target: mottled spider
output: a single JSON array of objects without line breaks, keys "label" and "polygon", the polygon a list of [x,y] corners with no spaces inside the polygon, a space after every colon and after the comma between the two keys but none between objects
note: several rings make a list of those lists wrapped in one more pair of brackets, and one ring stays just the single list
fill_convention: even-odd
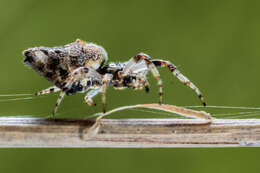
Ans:
[{"label": "mottled spider", "polygon": [[23,54],[25,56],[24,63],[32,68],[55,85],[36,93],[36,96],[61,91],[54,110],[53,113],[54,116],[64,96],[74,94],[78,92],[88,92],[85,97],[85,100],[88,105],[96,105],[91,99],[99,93],[102,93],[103,112],[105,112],[106,96],[105,98],[107,86],[112,86],[116,89],[123,89],[127,88],[138,89],[143,89],[143,85],[146,91],[149,92],[149,84],[146,76],[149,71],[151,71],[158,84],[159,90],[159,104],[162,104],[162,97],[163,93],[162,86],[162,81],[156,66],[163,67],[168,67],[169,69],[180,81],[194,90],[200,99],[203,105],[207,105],[206,104],[198,88],[186,77],[179,72],[173,64],[168,61],[160,60],[154,60],[144,53],[139,53],[128,61],[119,63],[110,62],[106,66],[105,63],[108,59],[107,53],[103,47],[92,43],[87,43],[78,39],[76,41],[61,47],[55,47],[51,48],[45,47],[40,47],[30,48],[24,51]]}]

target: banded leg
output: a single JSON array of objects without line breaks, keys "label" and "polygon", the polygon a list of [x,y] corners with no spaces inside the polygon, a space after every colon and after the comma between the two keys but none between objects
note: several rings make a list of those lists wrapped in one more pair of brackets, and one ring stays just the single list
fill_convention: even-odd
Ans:
[{"label": "banded leg", "polygon": [[173,74],[175,76],[185,85],[189,87],[193,90],[195,91],[201,102],[205,107],[206,105],[206,103],[203,96],[202,95],[199,89],[185,76],[178,70],[177,70],[176,66],[171,63],[172,62],[161,60],[152,60],[152,62],[155,66],[164,67],[168,67],[168,68]]},{"label": "banded leg", "polygon": [[96,96],[97,94],[101,92],[102,88],[96,88],[98,89],[94,89],[90,91],[86,94],[85,98],[84,98],[86,103],[91,106],[96,106],[96,103],[93,102],[92,98]]},{"label": "banded leg", "polygon": [[102,82],[101,92],[102,96],[103,113],[107,112],[106,111],[106,89],[108,84],[112,78],[112,75],[111,74],[107,74],[105,75],[104,76]]},{"label": "banded leg", "polygon": [[157,82],[159,89],[159,104],[162,104],[162,98],[163,92],[162,85],[162,81],[160,77],[160,75],[156,67],[149,56],[143,53],[139,53],[139,54],[132,58],[126,65],[124,70],[123,71],[123,75],[126,74],[128,74],[133,66],[138,63],[143,59],[146,64],[146,65],[148,68],[152,73],[154,77],[157,81]]},{"label": "banded leg", "polygon": [[36,96],[48,94],[60,91],[61,89],[55,86],[52,86],[48,88],[35,93]]},{"label": "banded leg", "polygon": [[53,111],[53,115],[54,117],[56,113],[60,104],[63,99],[65,95],[65,92],[62,91],[59,96],[54,109]]}]

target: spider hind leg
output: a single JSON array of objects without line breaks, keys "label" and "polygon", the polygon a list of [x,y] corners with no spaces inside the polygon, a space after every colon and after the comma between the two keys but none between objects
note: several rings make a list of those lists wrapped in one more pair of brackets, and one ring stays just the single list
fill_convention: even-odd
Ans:
[{"label": "spider hind leg", "polygon": [[60,104],[63,99],[65,95],[65,92],[62,91],[59,96],[56,103],[55,107],[53,111],[53,115],[54,117],[56,113]]},{"label": "spider hind leg", "polygon": [[37,92],[34,94],[37,96],[48,94],[57,92],[61,90],[61,89],[55,86],[52,86],[48,88]]}]

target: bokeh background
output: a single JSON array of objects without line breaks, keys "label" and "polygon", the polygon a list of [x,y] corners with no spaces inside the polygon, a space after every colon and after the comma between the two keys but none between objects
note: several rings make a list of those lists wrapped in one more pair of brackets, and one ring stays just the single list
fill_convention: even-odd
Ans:
[{"label": "bokeh background", "polygon": [[[103,45],[108,52],[110,61],[125,61],[140,52],[144,52],[155,58],[170,60],[201,89],[209,105],[249,106],[254,107],[259,106],[259,77],[260,51],[259,47],[260,39],[260,1],[252,0],[178,0],[162,0],[158,1],[140,0],[91,0],[56,1],[47,0],[43,1],[29,0],[0,0],[0,73],[1,79],[0,94],[32,93],[50,86],[49,82],[27,67],[22,64],[23,57],[21,52],[25,49],[36,46],[55,46],[62,45],[72,42],[77,38]],[[152,173],[163,172],[196,172],[201,173],[230,172],[259,172],[260,167],[259,160],[260,149],[256,148],[216,149],[208,149],[0,149],[0,172],[115,172],[148,172]],[[0,104],[0,116],[24,115],[42,117],[49,117],[58,96],[54,94],[26,100],[7,100],[15,97],[1,97]],[[193,91],[182,85],[165,69],[159,69],[164,83],[164,102],[169,104],[182,105],[199,105],[200,103]],[[120,106],[141,103],[152,103],[158,100],[156,81],[150,75],[151,91],[149,95],[142,91],[134,91],[130,90],[116,91],[111,87],[108,91],[108,110]],[[56,118],[67,117],[82,118],[101,111],[100,96],[95,97],[98,107],[88,107],[83,101],[83,94],[66,97],[60,108]],[[111,116],[111,118],[133,117],[148,118],[161,118],[161,115],[132,111],[125,111]]]}]

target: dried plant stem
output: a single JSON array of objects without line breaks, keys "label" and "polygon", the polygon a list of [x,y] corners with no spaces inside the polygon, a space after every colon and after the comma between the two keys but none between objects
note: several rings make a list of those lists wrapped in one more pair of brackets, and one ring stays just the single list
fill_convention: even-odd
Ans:
[{"label": "dried plant stem", "polygon": [[[159,109],[177,113],[187,116],[198,117],[201,119],[100,119],[104,116],[109,114],[100,114],[98,120],[74,119],[55,119],[16,117],[4,117],[0,118],[0,147],[116,147],[114,148],[125,147],[145,148],[154,147],[224,147],[247,146],[260,146],[260,119],[213,119],[206,112],[195,111],[178,107],[169,105],[162,105],[150,104],[146,105],[130,106],[130,108],[137,107]],[[118,107],[114,112],[120,109]],[[121,110],[126,108],[121,108]]]},{"label": "dried plant stem", "polygon": [[138,148],[159,147],[223,147],[246,146],[260,146],[260,120],[256,119],[242,119],[238,120],[234,119],[216,119],[210,124],[204,120],[194,119],[118,119],[114,120],[110,119],[102,119],[100,123],[99,132],[95,135],[84,137],[89,128],[93,127],[95,121],[85,120],[57,119],[22,118],[0,118],[0,147],[118,147],[134,147]]}]

